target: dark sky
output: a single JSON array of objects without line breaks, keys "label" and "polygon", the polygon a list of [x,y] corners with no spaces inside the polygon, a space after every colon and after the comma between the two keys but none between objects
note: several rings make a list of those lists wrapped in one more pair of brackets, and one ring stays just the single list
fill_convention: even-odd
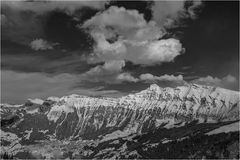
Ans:
[{"label": "dark sky", "polygon": [[162,87],[181,85],[189,82],[217,86],[233,90],[239,90],[239,1],[206,1],[195,3],[188,1],[129,1],[93,2],[86,1],[62,2],[17,2],[1,1],[1,82],[2,90],[1,99],[3,103],[22,103],[29,98],[45,98],[51,96],[61,96],[73,93],[96,96],[109,96],[116,97],[141,90],[148,87],[150,83],[156,83]]}]

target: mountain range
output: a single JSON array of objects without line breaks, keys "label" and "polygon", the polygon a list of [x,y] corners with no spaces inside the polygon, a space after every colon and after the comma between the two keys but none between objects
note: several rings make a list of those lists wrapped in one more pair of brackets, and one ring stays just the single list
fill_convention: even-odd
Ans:
[{"label": "mountain range", "polygon": [[193,84],[189,84],[172,88],[168,87],[162,88],[153,83],[150,87],[140,92],[118,98],[100,97],[90,97],[76,94],[62,97],[50,97],[44,100],[38,99],[29,99],[23,104],[19,105],[1,104],[1,154],[10,155],[17,158],[59,158],[82,159],[130,159],[134,158],[141,159],[184,158],[239,158],[239,114],[240,96],[239,92],[216,87]]}]

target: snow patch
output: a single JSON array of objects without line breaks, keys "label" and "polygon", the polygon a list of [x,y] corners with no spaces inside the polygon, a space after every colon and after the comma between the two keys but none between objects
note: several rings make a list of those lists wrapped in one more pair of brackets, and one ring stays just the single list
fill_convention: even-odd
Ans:
[{"label": "snow patch", "polygon": [[32,130],[25,130],[26,135],[23,137],[28,140],[29,140],[30,137],[32,132],[33,132],[33,128],[30,129]]},{"label": "snow patch", "polygon": [[126,132],[118,130],[116,131],[111,133],[104,136],[103,137],[100,142],[105,142],[106,141],[115,139],[128,136],[130,133],[131,135],[131,132],[125,131]]},{"label": "snow patch", "polygon": [[205,134],[208,135],[212,135],[222,133],[234,132],[239,131],[239,124],[240,126],[239,120],[238,122],[223,126],[221,126],[221,127],[211,131]]},{"label": "snow patch", "polygon": [[156,147],[160,144],[158,143],[153,143],[151,144],[147,144],[146,146],[151,148]]},{"label": "snow patch", "polygon": [[38,108],[34,108],[36,109],[28,109],[25,111],[29,114],[39,113],[38,112]]},{"label": "snow patch", "polygon": [[66,113],[66,115],[71,112],[74,112],[74,110],[72,106],[64,105],[59,105],[61,106],[57,105],[54,105],[51,109],[47,116],[50,121],[52,121],[56,122],[60,117],[62,113],[62,112]]},{"label": "snow patch", "polygon": [[38,132],[45,134],[50,130],[39,130]]},{"label": "snow patch", "polygon": [[110,143],[111,144],[119,144],[119,140],[116,140]]},{"label": "snow patch", "polygon": [[165,138],[162,140],[162,144],[165,144],[173,141],[174,140],[170,140]]}]

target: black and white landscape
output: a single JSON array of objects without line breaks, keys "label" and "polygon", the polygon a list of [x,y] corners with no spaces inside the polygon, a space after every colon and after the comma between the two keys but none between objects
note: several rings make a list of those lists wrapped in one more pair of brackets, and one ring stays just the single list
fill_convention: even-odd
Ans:
[{"label": "black and white landscape", "polygon": [[1,159],[7,159],[239,159],[239,115],[240,111],[239,72],[239,1],[114,1],[1,1],[1,106],[0,110],[1,130]]}]

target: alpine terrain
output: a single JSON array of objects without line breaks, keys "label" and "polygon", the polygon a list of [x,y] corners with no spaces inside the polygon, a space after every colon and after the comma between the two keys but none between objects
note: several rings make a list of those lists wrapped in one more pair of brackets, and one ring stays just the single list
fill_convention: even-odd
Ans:
[{"label": "alpine terrain", "polygon": [[28,158],[45,158],[96,159],[150,159],[173,158],[239,158],[239,92],[216,87],[191,84],[174,88],[162,88],[153,83],[149,88],[140,92],[119,98],[95,97],[90,97],[79,95],[72,95],[61,97],[50,97],[44,100],[38,99],[28,99],[25,104],[17,105],[1,104],[1,152],[2,156],[25,159]]}]

